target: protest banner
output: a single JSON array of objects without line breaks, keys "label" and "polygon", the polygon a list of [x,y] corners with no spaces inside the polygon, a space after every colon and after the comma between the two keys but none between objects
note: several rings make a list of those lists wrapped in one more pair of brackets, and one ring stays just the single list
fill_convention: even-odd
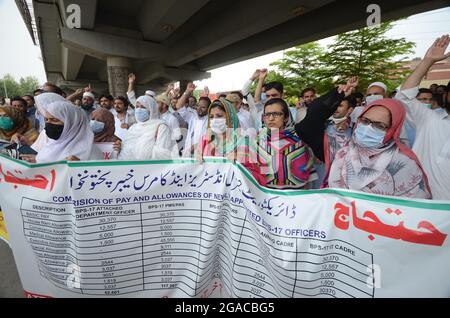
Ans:
[{"label": "protest banner", "polygon": [[0,156],[0,201],[9,231],[10,241],[24,288],[30,297],[246,297],[359,297],[450,297],[450,254],[448,234],[450,230],[450,202],[401,199],[333,189],[314,191],[281,191],[262,188],[243,167],[221,159],[207,159],[203,165],[190,160],[139,162],[106,161],[100,162],[79,162],[33,165]]}]

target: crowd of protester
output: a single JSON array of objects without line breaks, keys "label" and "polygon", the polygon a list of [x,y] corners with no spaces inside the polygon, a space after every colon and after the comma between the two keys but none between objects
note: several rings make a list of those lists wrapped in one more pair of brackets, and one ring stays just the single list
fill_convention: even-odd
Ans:
[{"label": "crowd of protester", "polygon": [[[449,36],[443,36],[435,41],[418,67],[393,94],[383,82],[376,82],[365,88],[359,86],[359,79],[354,77],[320,97],[313,87],[299,88],[299,103],[291,108],[284,99],[284,88],[280,82],[267,82],[268,69],[256,70],[241,90],[219,95],[216,100],[211,100],[209,89],[205,89],[198,100],[194,95],[195,85],[190,82],[183,93],[170,84],[162,95],[149,90],[143,96],[137,97],[135,92],[136,76],[130,73],[127,96],[95,95],[90,87],[80,89],[68,96],[57,86],[47,83],[30,95],[12,98],[8,106],[2,98],[0,109],[0,138],[2,142],[30,147],[35,153],[20,153],[20,159],[33,163],[43,163],[61,160],[103,160],[103,153],[94,145],[98,143],[112,143],[118,159],[127,161],[184,158],[194,158],[201,162],[206,157],[223,157],[244,165],[262,186],[277,189],[301,189],[338,188],[389,196],[441,200],[450,200],[450,84],[445,86],[434,84],[427,88],[420,88],[421,81],[435,63],[449,57],[445,52],[450,42]],[[252,85],[257,85],[253,94]]]}]

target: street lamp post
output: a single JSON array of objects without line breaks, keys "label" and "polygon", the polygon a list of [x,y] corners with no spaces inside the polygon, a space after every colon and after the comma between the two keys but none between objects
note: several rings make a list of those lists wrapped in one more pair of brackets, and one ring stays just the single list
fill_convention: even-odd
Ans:
[{"label": "street lamp post", "polygon": [[6,100],[8,97],[8,95],[6,85],[5,80],[3,80],[3,84],[6,97],[5,95]]}]

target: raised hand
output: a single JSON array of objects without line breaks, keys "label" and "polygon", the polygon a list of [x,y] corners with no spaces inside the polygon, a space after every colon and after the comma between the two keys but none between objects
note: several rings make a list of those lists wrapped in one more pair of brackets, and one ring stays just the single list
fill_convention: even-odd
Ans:
[{"label": "raised hand", "polygon": [[449,35],[444,35],[437,39],[436,40],[433,44],[428,50],[424,58],[424,60],[428,60],[434,63],[438,62],[447,58],[450,57],[450,52],[446,54],[445,53],[450,43],[450,39]]},{"label": "raised hand", "polygon": [[349,79],[345,85],[339,85],[338,88],[339,93],[344,93],[346,97],[350,96],[356,89],[359,83],[359,78],[356,76],[354,76]]},{"label": "raised hand", "polygon": [[252,81],[254,81],[259,78],[261,71],[260,69],[257,69],[253,74],[251,78]]},{"label": "raised hand", "polygon": [[347,86],[351,88],[356,89],[357,85],[358,87],[359,82],[359,78],[358,76],[354,76],[350,78],[347,82]]},{"label": "raised hand", "polygon": [[133,73],[132,73],[128,75],[128,83],[130,84],[134,84],[136,81],[136,75]]},{"label": "raised hand", "polygon": [[268,74],[268,69],[262,69],[260,72],[259,78],[263,80],[265,80],[267,78]]},{"label": "raised hand", "polygon": [[210,91],[208,87],[209,86],[205,86],[204,88],[204,92],[205,96],[209,96],[210,95]]},{"label": "raised hand", "polygon": [[189,82],[187,85],[186,93],[187,92],[192,94],[195,91],[196,87],[192,82]]}]

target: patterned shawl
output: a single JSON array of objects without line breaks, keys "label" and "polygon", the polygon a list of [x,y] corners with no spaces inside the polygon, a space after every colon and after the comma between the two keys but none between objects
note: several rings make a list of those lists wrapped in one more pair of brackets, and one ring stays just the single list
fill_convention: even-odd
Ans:
[{"label": "patterned shawl", "polygon": [[314,161],[309,149],[297,135],[294,128],[288,128],[280,132],[274,132],[267,128],[263,128],[256,139],[256,155],[259,171],[256,172],[252,169],[253,176],[257,173],[265,179],[265,186],[272,188],[283,189],[300,189],[305,187],[308,183],[317,179],[317,174],[313,171]]}]

